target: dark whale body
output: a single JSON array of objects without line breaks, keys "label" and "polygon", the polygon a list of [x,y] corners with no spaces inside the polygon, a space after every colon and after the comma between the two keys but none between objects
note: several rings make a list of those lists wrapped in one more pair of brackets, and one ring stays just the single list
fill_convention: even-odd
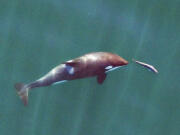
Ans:
[{"label": "dark whale body", "polygon": [[97,78],[98,83],[101,84],[103,83],[106,77],[106,73],[121,66],[129,64],[126,60],[119,56],[118,55],[106,52],[93,52],[95,53],[90,53],[74,59],[63,63],[54,68],[44,76],[41,78],[31,83],[25,85],[21,83],[19,83],[15,84],[15,88],[17,89],[18,94],[22,100],[25,106],[28,102],[28,91],[33,88],[47,86],[58,83],[66,81],[84,78],[96,76]]}]

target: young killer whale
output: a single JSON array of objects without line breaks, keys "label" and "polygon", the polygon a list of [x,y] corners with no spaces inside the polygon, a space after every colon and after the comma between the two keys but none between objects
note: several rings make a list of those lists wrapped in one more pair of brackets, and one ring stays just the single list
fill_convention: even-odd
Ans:
[{"label": "young killer whale", "polygon": [[128,61],[127,61],[121,57],[116,54],[111,53],[107,52],[92,52],[94,53],[89,53],[82,56],[65,62],[61,64],[54,68],[49,72],[41,78],[35,81],[28,84],[18,83],[15,84],[15,88],[17,89],[17,92],[24,104],[25,105],[27,105],[28,101],[28,94],[29,90],[38,87],[48,86],[51,85],[67,81],[72,80],[90,77],[94,77],[93,76],[97,77],[97,83],[102,84],[106,78],[106,73],[110,71],[114,70],[120,67],[128,64]]}]

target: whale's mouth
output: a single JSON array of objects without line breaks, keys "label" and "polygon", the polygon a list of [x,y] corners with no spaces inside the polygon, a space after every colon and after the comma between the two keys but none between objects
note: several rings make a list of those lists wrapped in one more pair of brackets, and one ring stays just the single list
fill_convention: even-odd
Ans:
[{"label": "whale's mouth", "polygon": [[128,65],[128,61],[126,61],[125,60],[124,65]]},{"label": "whale's mouth", "polygon": [[128,65],[128,61],[124,60],[123,60],[121,64],[121,66],[123,66]]}]

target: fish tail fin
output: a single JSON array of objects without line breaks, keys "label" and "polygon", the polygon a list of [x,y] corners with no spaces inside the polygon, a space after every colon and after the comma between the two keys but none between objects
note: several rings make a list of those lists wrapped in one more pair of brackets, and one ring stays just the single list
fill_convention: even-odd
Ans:
[{"label": "fish tail fin", "polygon": [[29,86],[28,88],[25,84],[21,83],[17,83],[13,86],[16,88],[17,93],[24,104],[26,106],[28,103],[28,98]]},{"label": "fish tail fin", "polygon": [[136,61],[133,57],[132,60],[133,62],[137,62]]}]

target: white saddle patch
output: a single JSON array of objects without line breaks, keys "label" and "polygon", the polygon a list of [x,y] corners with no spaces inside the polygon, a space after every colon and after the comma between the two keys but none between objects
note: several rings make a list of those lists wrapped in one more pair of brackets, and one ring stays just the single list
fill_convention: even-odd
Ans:
[{"label": "white saddle patch", "polygon": [[70,75],[74,74],[74,67],[68,66],[66,66],[66,68],[69,74],[72,74]]}]

